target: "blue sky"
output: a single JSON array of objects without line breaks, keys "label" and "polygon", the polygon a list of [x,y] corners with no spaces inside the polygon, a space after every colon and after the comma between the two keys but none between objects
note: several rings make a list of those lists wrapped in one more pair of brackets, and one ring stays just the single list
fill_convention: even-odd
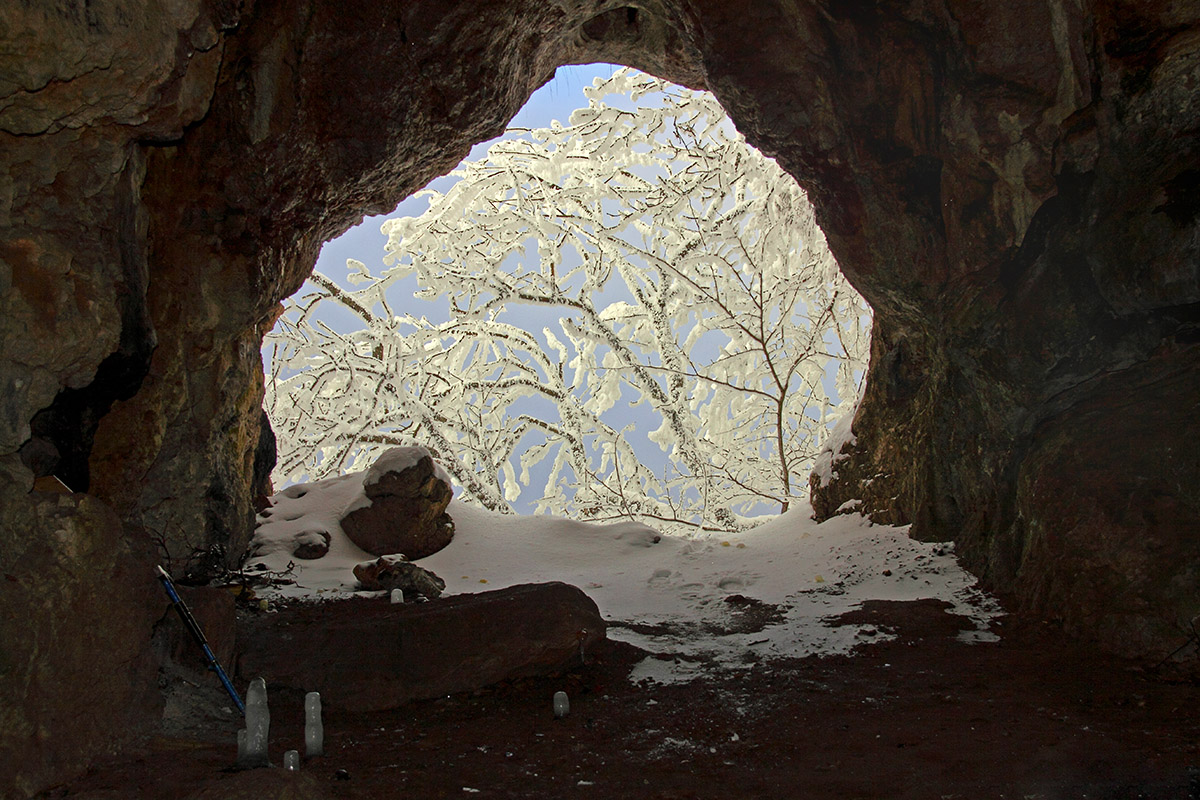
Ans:
[{"label": "blue sky", "polygon": [[[316,264],[316,271],[345,286],[347,273],[346,260],[353,259],[363,262],[372,274],[379,275],[386,269],[383,262],[387,237],[379,230],[384,220],[404,216],[418,216],[428,208],[427,199],[415,196],[402,201],[393,213],[368,218],[337,239],[325,244]],[[620,66],[607,63],[559,68],[554,79],[537,91],[509,124],[510,129],[547,127],[555,120],[566,122],[573,110],[588,105],[582,90],[597,78],[608,78]],[[633,405],[636,398],[631,388],[624,386],[618,406],[604,416],[607,423],[619,430],[629,424],[635,427],[630,440],[644,464],[661,475],[668,462],[667,455],[647,438],[647,434],[659,426],[661,419],[647,404]],[[416,277],[411,276],[389,290],[388,297],[393,313],[425,317],[435,324],[448,319],[448,300],[423,300],[411,296],[418,288]],[[554,327],[559,315],[555,310],[521,307],[519,319],[508,320],[527,330],[538,331],[545,325]],[[528,513],[541,492],[550,468],[548,460],[533,469],[529,486],[515,505],[520,512]],[[349,312],[328,304],[318,314],[322,322],[344,333],[359,329],[362,321]],[[445,176],[432,181],[429,187],[444,193],[457,178]],[[480,160],[494,140],[475,145],[467,160]],[[621,102],[614,95],[607,102]],[[626,299],[613,296],[606,300]]]},{"label": "blue sky", "polygon": [[[413,196],[402,201],[392,213],[367,218],[338,238],[324,244],[314,270],[345,285],[347,258],[362,261],[374,275],[382,273],[387,237],[380,232],[380,226],[387,219],[402,216],[419,216],[429,205],[425,199]],[[566,121],[572,111],[588,104],[582,90],[596,78],[607,78],[622,66],[611,63],[560,67],[552,80],[535,92],[509,124],[509,128],[531,128],[548,127],[553,120]],[[410,293],[418,288],[415,276],[411,276],[388,295],[396,314],[408,312],[418,317],[427,316],[432,322],[448,319],[448,302],[443,299],[430,301],[413,298]],[[530,487],[515,505],[523,513],[529,512],[545,481],[550,466],[548,460],[532,470]],[[661,421],[646,405],[622,409],[624,424],[632,423],[647,432],[657,427]],[[343,333],[361,327],[361,321],[348,311],[340,312],[333,306],[321,312],[321,320]],[[552,322],[557,315],[553,310],[523,308],[524,325],[533,330]],[[667,462],[667,455],[647,440],[646,447],[638,449],[647,463],[660,470]],[[481,159],[495,139],[474,146],[467,160]],[[443,176],[431,182],[428,186],[444,192],[455,179]],[[622,393],[622,402],[633,403],[632,391],[626,387]],[[545,320],[531,318],[546,315]]]},{"label": "blue sky", "polygon": [[[610,64],[590,64],[560,67],[552,80],[535,92],[510,123],[511,128],[548,127],[555,118],[565,123],[572,110],[588,105],[582,89],[597,77],[607,78],[621,66]],[[316,264],[316,271],[341,282],[346,274],[345,262],[349,257],[364,262],[376,275],[383,266],[384,245],[388,239],[378,230],[383,221],[394,216],[419,216],[429,205],[422,198],[410,197],[399,204],[396,210],[389,214],[365,218],[363,222],[340,237],[325,244]],[[468,160],[480,159],[495,139],[475,145]],[[452,178],[444,177],[431,182],[430,187],[443,191],[453,182]],[[429,303],[414,300],[414,309],[430,307]],[[429,312],[413,310],[418,315]]]}]

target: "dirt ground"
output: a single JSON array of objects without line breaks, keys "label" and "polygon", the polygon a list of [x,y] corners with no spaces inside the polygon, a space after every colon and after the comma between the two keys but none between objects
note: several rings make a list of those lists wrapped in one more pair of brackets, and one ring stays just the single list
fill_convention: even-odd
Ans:
[{"label": "dirt ground", "polygon": [[[143,755],[98,767],[80,780],[47,792],[46,798],[385,798],[838,798],[984,798],[1200,800],[1200,683],[1171,669],[1157,671],[1098,655],[1045,623],[1009,616],[1000,621],[1000,642],[965,644],[955,637],[968,623],[932,600],[908,603],[872,602],[842,621],[869,622],[893,631],[897,639],[862,646],[851,656],[789,660],[675,685],[633,685],[626,676],[643,654],[626,645],[610,643],[583,669],[556,678],[529,679],[365,716],[330,710],[325,715],[327,753],[291,775],[280,769],[233,771],[235,722],[201,723],[186,736],[161,737]],[[301,698],[272,696],[272,762],[281,763],[284,749],[303,748]],[[560,688],[570,694],[571,714],[554,720],[551,697]]]}]

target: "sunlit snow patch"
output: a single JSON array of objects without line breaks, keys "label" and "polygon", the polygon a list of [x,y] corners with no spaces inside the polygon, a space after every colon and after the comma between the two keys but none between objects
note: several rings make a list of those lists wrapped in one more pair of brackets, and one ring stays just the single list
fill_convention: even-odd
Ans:
[{"label": "sunlit snow patch", "polygon": [[[811,521],[812,509],[803,503],[758,528],[739,534],[666,535],[640,523],[590,524],[550,517],[498,514],[454,501],[448,510],[457,525],[454,539],[445,549],[418,562],[447,581],[446,594],[482,591],[523,583],[559,580],[579,586],[595,601],[610,625],[609,635],[670,659],[648,658],[634,670],[633,680],[686,681],[708,670],[748,668],[774,658],[847,653],[864,644],[886,640],[892,634],[873,626],[832,624],[832,620],[870,600],[944,599],[955,613],[973,619],[976,629],[963,640],[989,640],[988,622],[1003,612],[956,562],[950,545],[918,542],[907,537],[906,528],[873,525],[859,514],[842,515],[820,524]],[[247,568],[282,573],[295,582],[262,591],[266,597],[332,598],[356,593],[353,564],[374,558],[348,541],[337,522],[346,510],[364,502],[362,472],[287,488],[273,498],[274,505],[260,516]],[[293,557],[296,546],[318,530],[330,534],[330,549],[325,557],[307,562]]]}]

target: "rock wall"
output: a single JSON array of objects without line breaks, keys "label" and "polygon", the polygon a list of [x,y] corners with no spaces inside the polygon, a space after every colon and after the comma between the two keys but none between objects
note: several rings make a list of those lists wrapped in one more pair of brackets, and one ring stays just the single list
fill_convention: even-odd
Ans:
[{"label": "rock wall", "polygon": [[[474,143],[497,135],[527,97],[564,60],[584,60],[603,35],[624,36],[610,24],[580,29],[580,10],[533,2],[496,4],[483,10],[473,2],[412,6],[400,12],[375,2],[306,2],[300,0],[245,9],[240,24],[223,39],[221,61],[206,119],[177,141],[150,149],[144,203],[154,210],[148,238],[149,260],[156,265],[148,304],[158,342],[140,393],[115,405],[99,425],[90,462],[98,476],[95,491],[144,526],[179,559],[221,545],[233,559],[242,553],[251,530],[253,497],[247,477],[260,426],[262,334],[274,323],[281,299],[295,292],[311,269],[321,244],[371,213],[381,213],[456,164]],[[677,62],[664,24],[650,33],[663,43],[644,64],[682,79],[693,79]],[[145,435],[136,448],[129,447],[130,431]]]},{"label": "rock wall", "polygon": [[162,613],[161,593],[150,573],[150,555],[139,550],[112,510],[88,494],[23,493],[0,489],[4,520],[0,554],[0,791],[2,797],[25,797],[86,767],[97,759],[135,745],[151,733],[163,703],[157,688],[157,668],[149,648],[154,622]]},{"label": "rock wall", "polygon": [[[956,540],[961,557],[993,588],[1124,655],[1164,655],[1182,641],[1200,606],[1196,571],[1198,446],[1186,444],[1198,421],[1196,394],[1187,379],[1200,357],[1200,273],[1194,185],[1198,150],[1200,56],[1197,11],[1171,3],[1109,4],[961,4],[934,16],[872,12],[865,37],[863,19],[831,26],[829,50],[853,63],[878,57],[891,64],[889,79],[845,82],[828,101],[841,119],[878,121],[876,137],[835,130],[826,139],[843,145],[836,160],[857,165],[854,190],[838,192],[827,232],[847,271],[879,312],[868,387],[838,479],[826,487],[814,482],[814,506],[826,517],[848,499],[860,496],[880,520],[913,523],[914,536]],[[898,196],[889,175],[900,175],[908,193]]]},{"label": "rock wall", "polygon": [[[1200,9],[1180,0],[969,0],[873,2],[426,0],[397,4],[363,0],[49,0],[0,8],[0,391],[1,606],[23,611],[35,575],[54,574],[59,608],[94,608],[95,577],[56,567],[63,541],[110,541],[123,526],[128,547],[102,547],[131,578],[114,597],[121,611],[87,618],[99,632],[140,619],[154,592],[144,545],[179,571],[239,555],[251,532],[253,496],[262,477],[260,336],[311,268],[321,243],[449,170],[473,143],[493,136],[559,63],[616,60],[716,93],[746,135],[809,188],[832,249],[877,313],[873,361],[851,446],[829,486],[814,485],[814,505],[823,516],[856,497],[881,520],[912,523],[915,536],[957,540],[961,556],[993,587],[1122,653],[1163,653],[1182,641],[1182,625],[1200,610],[1196,551],[1200,447],[1196,447],[1200,290],[1196,202]],[[30,694],[28,674],[63,676],[75,652],[56,609],[42,606],[7,644],[0,672],[0,706],[14,716],[0,731],[0,753],[19,750],[33,766],[11,779],[0,774],[0,793],[32,791],[110,745],[78,745],[56,721],[31,745],[12,731],[32,731],[38,708],[77,696],[69,680]],[[115,637],[111,657],[135,663],[149,641],[148,622]],[[133,708],[120,693],[99,697],[89,715],[97,725]],[[79,495],[29,493],[38,474],[59,474]]]}]

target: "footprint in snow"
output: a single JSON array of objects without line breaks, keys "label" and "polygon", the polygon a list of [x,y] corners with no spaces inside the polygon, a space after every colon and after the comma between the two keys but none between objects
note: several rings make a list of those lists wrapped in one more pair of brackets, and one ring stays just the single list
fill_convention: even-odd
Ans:
[{"label": "footprint in snow", "polygon": [[667,569],[656,569],[647,582],[652,585],[661,585],[669,582],[673,574],[671,570]]}]

